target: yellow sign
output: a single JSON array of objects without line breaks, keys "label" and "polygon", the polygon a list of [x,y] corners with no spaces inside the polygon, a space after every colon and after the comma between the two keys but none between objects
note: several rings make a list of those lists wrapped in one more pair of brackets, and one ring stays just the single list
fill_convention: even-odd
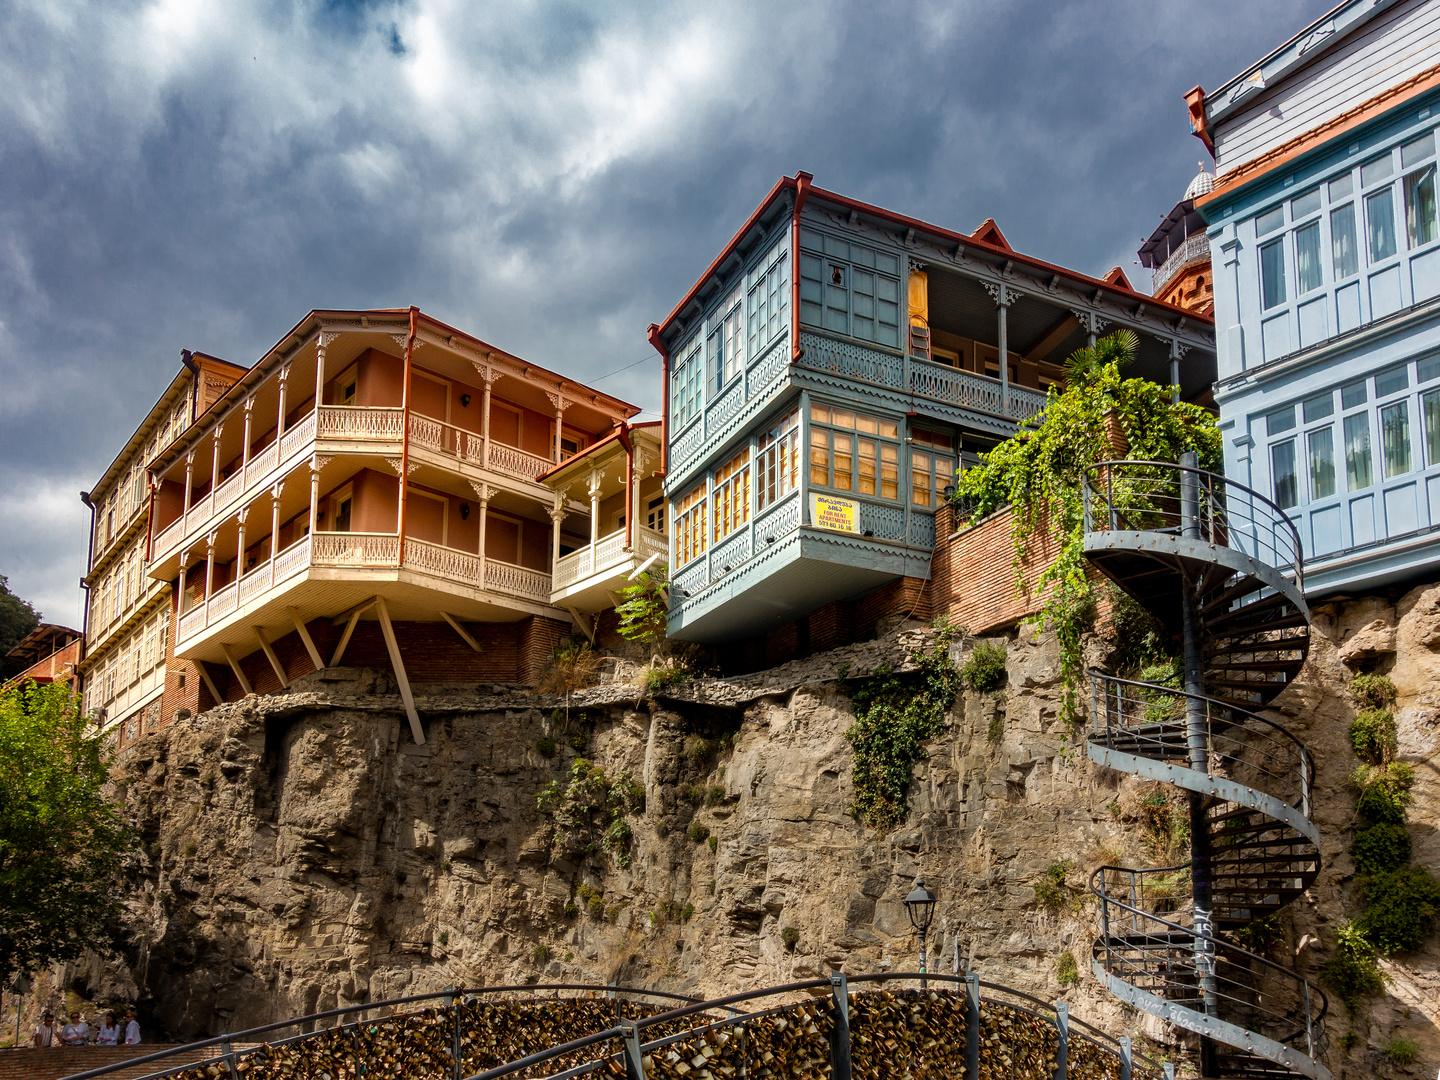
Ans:
[{"label": "yellow sign", "polygon": [[810,497],[811,523],[817,527],[859,534],[858,505],[855,501],[812,493]]}]

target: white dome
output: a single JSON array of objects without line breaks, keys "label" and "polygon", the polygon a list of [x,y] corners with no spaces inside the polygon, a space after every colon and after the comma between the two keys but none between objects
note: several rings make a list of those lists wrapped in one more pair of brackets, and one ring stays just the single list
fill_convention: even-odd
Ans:
[{"label": "white dome", "polygon": [[1194,177],[1186,189],[1184,198],[1188,200],[1207,194],[1213,190],[1215,185],[1215,176],[1202,168],[1201,171]]}]

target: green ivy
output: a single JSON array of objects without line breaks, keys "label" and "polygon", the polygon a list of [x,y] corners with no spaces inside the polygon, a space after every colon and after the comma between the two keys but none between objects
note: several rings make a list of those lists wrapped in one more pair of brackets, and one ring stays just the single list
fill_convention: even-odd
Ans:
[{"label": "green ivy", "polygon": [[1321,978],[1334,990],[1353,1012],[1366,998],[1383,993],[1386,979],[1377,962],[1374,948],[1360,929],[1351,923],[1342,922],[1339,927],[1334,951],[1321,970]]},{"label": "green ivy", "polygon": [[1379,823],[1356,832],[1350,850],[1357,872],[1364,874],[1374,874],[1395,870],[1407,864],[1411,856],[1412,844],[1409,832],[1403,825],[1390,823]]},{"label": "green ivy", "polygon": [[1083,550],[1083,513],[1081,479],[1086,469],[1110,457],[1105,417],[1113,411],[1127,439],[1130,459],[1176,462],[1184,451],[1196,451],[1201,468],[1219,468],[1223,446],[1215,417],[1198,405],[1171,402],[1172,388],[1143,379],[1123,379],[1120,368],[1135,356],[1139,340],[1131,331],[1119,331],[1074,357],[1068,366],[1073,381],[1063,393],[1051,388],[1044,411],[1022,424],[1019,433],[982,457],[982,463],[961,473],[955,494],[974,522],[1008,504],[1013,510],[1014,565],[1017,592],[1024,590],[1023,564],[1030,539],[1040,528],[1055,534],[1063,543],[1057,560],[1042,572],[1034,585],[1038,594],[1054,588],[1042,607],[1041,622],[1055,631],[1060,646],[1065,689],[1061,714],[1074,723],[1083,671],[1082,639],[1095,620],[1097,594]]},{"label": "green ivy", "polygon": [[918,670],[901,674],[884,664],[852,692],[852,705],[856,721],[845,733],[854,750],[852,773],[854,796],[849,812],[859,820],[877,828],[891,828],[903,821],[907,813],[905,802],[913,764],[925,757],[923,743],[945,729],[946,718],[960,688],[960,675],[949,658],[949,647],[955,631],[948,626],[938,626],[934,643],[930,649],[916,649],[910,656]]},{"label": "green ivy", "polygon": [[1368,707],[1362,710],[1352,723],[1350,731],[1352,746],[1357,756],[1373,765],[1383,765],[1391,759],[1396,751],[1397,727],[1393,713],[1383,708]]},{"label": "green ivy", "polygon": [[961,669],[962,680],[967,687],[978,692],[989,692],[999,689],[1005,680],[1006,672],[1007,649],[1003,643],[982,641],[976,644]]}]

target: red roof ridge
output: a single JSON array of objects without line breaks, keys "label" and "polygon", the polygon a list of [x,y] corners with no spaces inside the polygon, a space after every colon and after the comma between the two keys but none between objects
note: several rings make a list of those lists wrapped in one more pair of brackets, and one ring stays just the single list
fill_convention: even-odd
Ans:
[{"label": "red roof ridge", "polygon": [[987,218],[971,235],[972,239],[1009,251],[1014,250],[1005,238],[993,218]]}]

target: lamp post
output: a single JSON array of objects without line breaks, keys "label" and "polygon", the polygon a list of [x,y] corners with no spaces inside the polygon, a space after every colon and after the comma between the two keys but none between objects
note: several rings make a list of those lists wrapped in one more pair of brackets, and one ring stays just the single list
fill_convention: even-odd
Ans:
[{"label": "lamp post", "polygon": [[925,939],[933,914],[936,899],[934,894],[924,886],[923,879],[917,878],[914,888],[905,899],[908,915],[919,936],[919,954],[922,990],[927,988]]}]

